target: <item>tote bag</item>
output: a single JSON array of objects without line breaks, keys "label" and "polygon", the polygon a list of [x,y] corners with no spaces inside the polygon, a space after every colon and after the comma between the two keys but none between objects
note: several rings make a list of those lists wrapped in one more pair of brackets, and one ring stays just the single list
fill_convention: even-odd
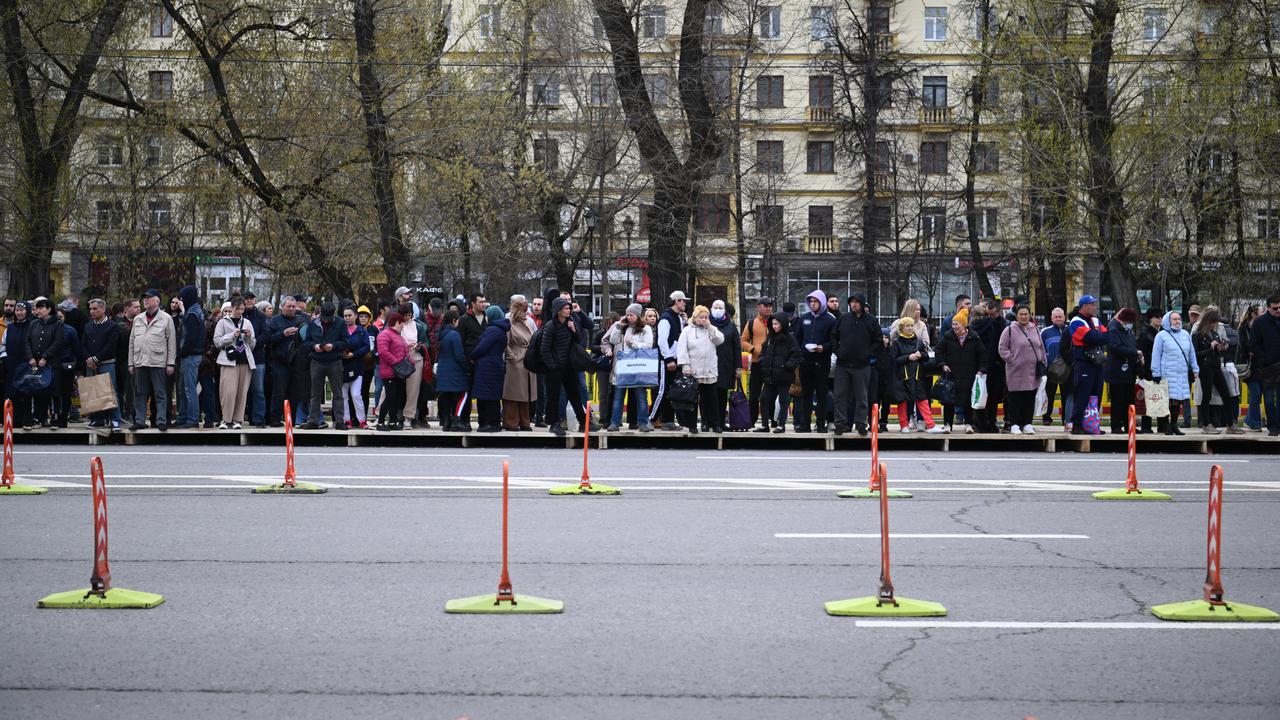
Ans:
[{"label": "tote bag", "polygon": [[1039,380],[1039,386],[1035,398],[1035,403],[1033,417],[1042,417],[1048,414],[1049,408],[1049,403],[1047,393],[1047,376],[1041,376]]},{"label": "tote bag", "polygon": [[618,353],[615,359],[616,382],[614,387],[623,388],[640,388],[658,386],[658,380],[660,359],[658,350],[654,348],[642,348],[644,349],[624,350]]},{"label": "tote bag", "polygon": [[115,409],[118,407],[110,375],[102,373],[91,376],[77,378],[81,412],[91,414]]},{"label": "tote bag", "polygon": [[975,378],[971,392],[971,405],[972,409],[979,410],[986,408],[988,400],[987,380],[985,375],[979,375]]},{"label": "tote bag", "polygon": [[739,432],[750,430],[753,426],[750,413],[750,405],[747,397],[742,388],[741,380],[739,378],[735,389],[729,394],[729,430]]},{"label": "tote bag", "polygon": [[1163,379],[1158,382],[1146,380],[1139,381],[1144,391],[1146,406],[1145,416],[1153,418],[1159,418],[1168,417],[1170,413],[1169,402],[1169,389],[1167,380]]}]

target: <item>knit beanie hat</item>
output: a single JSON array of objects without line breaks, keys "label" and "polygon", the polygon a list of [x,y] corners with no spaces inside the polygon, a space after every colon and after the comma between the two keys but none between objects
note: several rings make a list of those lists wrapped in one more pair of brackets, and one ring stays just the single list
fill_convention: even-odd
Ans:
[{"label": "knit beanie hat", "polygon": [[626,308],[626,312],[634,314],[638,317],[643,315],[644,310],[643,306],[638,303],[632,303]]}]

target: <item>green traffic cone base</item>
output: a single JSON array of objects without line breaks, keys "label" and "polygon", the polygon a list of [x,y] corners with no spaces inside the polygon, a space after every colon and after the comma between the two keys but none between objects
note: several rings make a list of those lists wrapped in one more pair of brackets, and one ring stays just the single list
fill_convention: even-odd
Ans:
[{"label": "green traffic cone base", "polygon": [[459,614],[554,614],[563,612],[565,604],[561,601],[525,595],[515,595],[515,603],[505,602],[498,604],[496,593],[450,600],[446,603],[445,612]]},{"label": "green traffic cone base", "polygon": [[1265,608],[1238,603],[1230,603],[1220,606],[1214,606],[1202,599],[1153,606],[1150,611],[1157,617],[1165,620],[1197,622],[1280,622],[1280,614]]},{"label": "green traffic cone base", "polygon": [[0,496],[7,495],[38,495],[47,493],[47,488],[41,487],[14,484],[9,486],[0,486]]},{"label": "green traffic cone base", "polygon": [[1091,495],[1096,499],[1103,500],[1171,500],[1171,496],[1165,493],[1148,490],[1141,490],[1133,492],[1129,492],[1125,489],[1114,489],[1106,491],[1096,492]]},{"label": "green traffic cone base", "polygon": [[554,487],[547,492],[551,495],[618,495],[622,494],[620,489],[610,486],[598,484],[592,484],[591,486],[584,488],[578,484]]},{"label": "green traffic cone base", "polygon": [[894,617],[933,617],[948,615],[945,606],[935,602],[896,597],[897,605],[886,603],[882,605],[878,604],[880,598],[873,596],[869,596],[854,599],[835,601],[825,603],[826,612],[833,616],[873,617],[881,616]]},{"label": "green traffic cone base", "polygon": [[252,494],[320,494],[327,492],[327,488],[305,483],[297,483],[292,486],[283,484],[260,486],[253,488]]},{"label": "green traffic cone base", "polygon": [[38,608],[73,609],[143,609],[156,607],[165,601],[162,595],[119,588],[113,588],[107,591],[104,596],[90,594],[90,588],[52,594],[36,602]]},{"label": "green traffic cone base", "polygon": [[[880,495],[879,490],[871,490],[867,488],[857,488],[859,489],[847,490],[838,492],[837,496],[843,498],[878,499]],[[889,499],[898,498],[912,498],[912,494],[904,491],[889,489],[888,494]]]}]

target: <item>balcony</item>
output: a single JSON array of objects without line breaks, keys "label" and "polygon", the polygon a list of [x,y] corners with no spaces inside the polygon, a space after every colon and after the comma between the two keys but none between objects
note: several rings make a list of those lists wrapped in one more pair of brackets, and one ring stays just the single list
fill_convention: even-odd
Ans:
[{"label": "balcony", "polygon": [[807,106],[806,111],[805,123],[810,129],[822,131],[830,131],[835,129],[837,124],[837,118],[833,107],[827,106]]},{"label": "balcony", "polygon": [[803,247],[803,251],[808,254],[833,254],[840,252],[840,243],[838,237],[830,235],[809,235],[804,237]]},{"label": "balcony", "polygon": [[888,53],[897,49],[897,33],[878,33],[873,36],[874,40],[874,47],[877,53]]},{"label": "balcony", "polygon": [[953,125],[953,109],[949,106],[925,106],[920,109],[920,123],[922,127],[932,127],[945,128]]}]

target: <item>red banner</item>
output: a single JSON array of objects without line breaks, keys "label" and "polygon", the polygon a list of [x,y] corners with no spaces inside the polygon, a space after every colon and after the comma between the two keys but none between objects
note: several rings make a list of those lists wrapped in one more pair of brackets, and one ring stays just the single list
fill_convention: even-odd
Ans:
[{"label": "red banner", "polygon": [[103,596],[111,589],[111,578],[108,560],[108,528],[105,480],[101,458],[95,456],[91,461],[92,498],[94,517],[94,565],[91,577],[90,593]]},{"label": "red banner", "polygon": [[1223,599],[1224,593],[1220,574],[1221,564],[1221,533],[1222,511],[1223,473],[1221,466],[1215,465],[1211,468],[1209,495],[1207,541],[1207,571],[1204,586],[1204,600],[1212,605],[1226,605]]}]

